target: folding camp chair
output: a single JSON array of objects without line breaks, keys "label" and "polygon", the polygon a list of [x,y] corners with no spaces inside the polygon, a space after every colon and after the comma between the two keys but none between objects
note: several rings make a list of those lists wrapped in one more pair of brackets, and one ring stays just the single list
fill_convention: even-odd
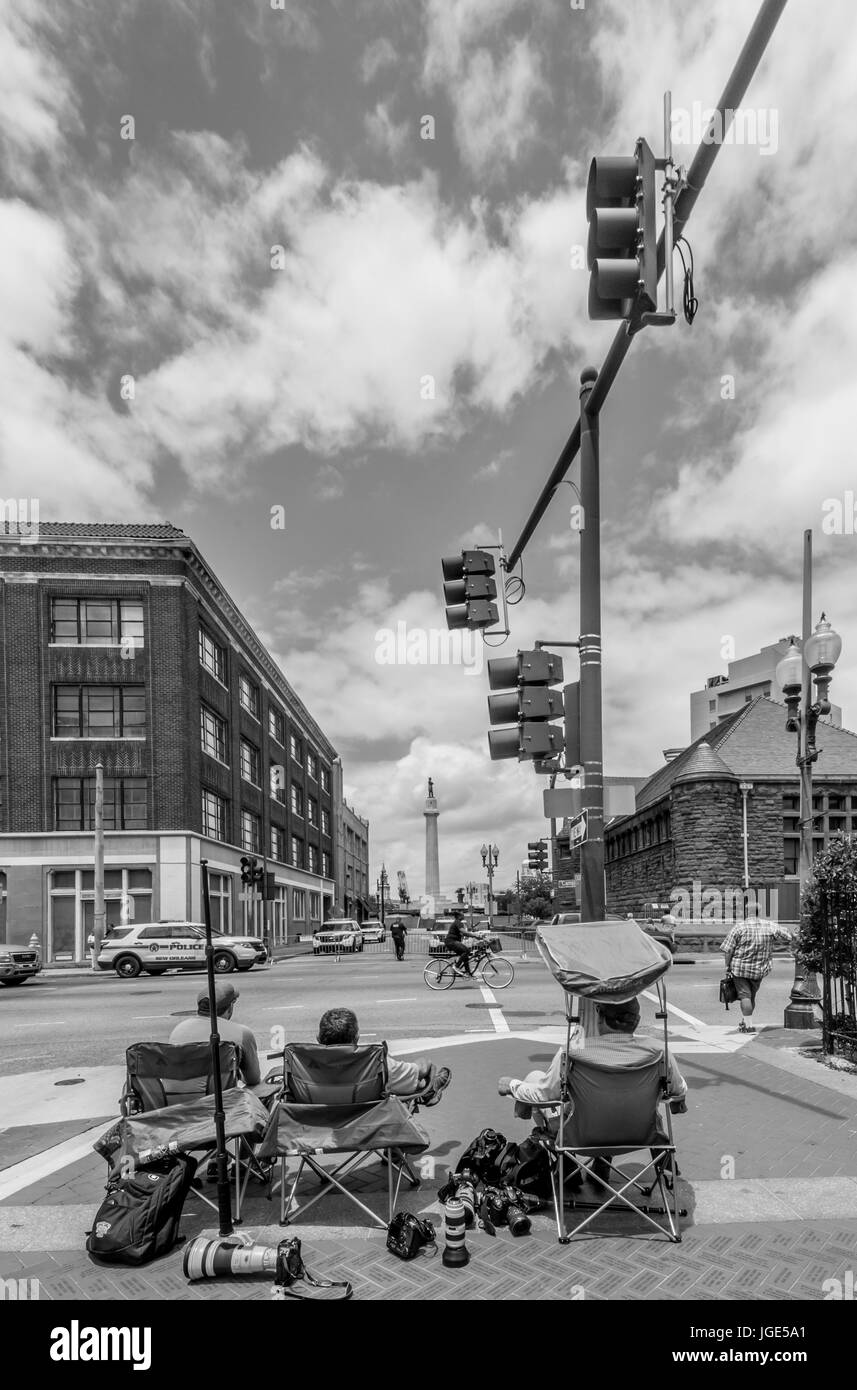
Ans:
[{"label": "folding camp chair", "polygon": [[[538,1112],[560,1113],[555,1133],[545,1128],[542,1142],[553,1158],[551,1178],[558,1237],[565,1244],[611,1207],[634,1211],[662,1238],[680,1242],[679,1217],[687,1213],[678,1208],[677,1177],[671,1115],[668,1105],[669,1046],[665,978],[673,959],[668,949],[645,934],[633,920],[557,925],[538,929],[536,940],[538,951],[565,993],[566,1021],[566,1056],[572,1064],[565,1068],[559,1101],[531,1108]],[[587,1040],[583,1048],[572,1051],[573,1030],[580,1022],[579,999],[605,1004],[621,1004],[654,986],[658,997],[656,1017],[664,1029],[657,1048],[628,1038],[612,1044],[607,1035]],[[565,1198],[566,1160],[576,1175],[587,1177],[603,1190],[604,1200],[594,1204]],[[625,1156],[644,1149],[650,1150],[650,1161],[638,1174],[630,1176],[611,1161],[617,1155]],[[592,1211],[569,1236],[565,1219],[565,1206]],[[657,1188],[663,1205],[650,1206],[635,1197],[650,1195]],[[648,1187],[640,1180],[650,1171],[652,1180]],[[620,1185],[613,1189],[609,1177],[616,1175]],[[609,1158],[608,1177],[604,1177],[603,1161]],[[653,1219],[653,1215],[666,1216],[666,1225]]]},{"label": "folding camp chair", "polygon": [[[415,1187],[420,1184],[407,1155],[426,1151],[430,1141],[411,1113],[424,1091],[404,1100],[388,1094],[387,1048],[384,1042],[370,1045],[290,1044],[283,1051],[283,1093],[258,1152],[259,1159],[279,1158],[280,1224],[284,1225],[310,1209],[322,1197],[336,1190],[354,1203],[377,1224],[385,1228],[392,1218],[403,1176]],[[387,1216],[385,1220],[372,1211],[345,1183],[375,1157],[387,1165]],[[307,1168],[320,1180],[321,1190],[298,1207],[297,1186]],[[325,1168],[318,1160],[325,1155],[346,1155],[334,1168]],[[299,1160],[291,1182],[287,1187],[287,1159]]]},{"label": "folding camp chair", "polygon": [[[215,1144],[213,1100],[214,1079],[209,1042],[197,1042],[177,1045],[153,1042],[137,1042],[126,1050],[126,1080],[120,1100],[120,1111],[123,1119],[117,1131],[118,1147],[137,1154],[137,1161],[173,1147],[209,1155]],[[219,1045],[220,1071],[227,1136],[233,1151],[235,1176],[235,1219],[239,1221],[243,1194],[251,1172],[266,1182],[269,1174],[259,1165],[251,1140],[260,1137],[267,1115],[257,1097],[238,1086],[240,1057],[236,1043],[222,1041]],[[99,1141],[99,1151],[107,1156],[116,1152],[108,1142],[112,1134]],[[195,1187],[194,1194],[217,1211],[217,1204]],[[140,1145],[151,1142],[151,1148],[140,1151]],[[135,1126],[135,1116],[147,1118]]]},{"label": "folding camp chair", "polygon": [[[672,1117],[666,1102],[667,1086],[663,1054],[652,1056],[652,1049],[629,1040],[615,1043],[603,1038],[571,1055],[557,1134],[546,1131],[542,1141],[554,1159],[551,1175],[558,1236],[562,1243],[579,1236],[596,1218],[613,1206],[634,1212],[661,1236],[680,1242],[678,1199]],[[593,1203],[565,1199],[566,1162],[575,1174],[587,1178],[603,1191],[603,1200]],[[625,1156],[647,1149],[650,1161],[631,1176],[614,1162],[616,1155]],[[565,1223],[565,1206],[591,1211],[569,1237]],[[657,1187],[662,1205],[654,1208],[638,1200],[637,1194],[648,1198]],[[653,1212],[666,1216],[666,1225],[654,1219]]]}]

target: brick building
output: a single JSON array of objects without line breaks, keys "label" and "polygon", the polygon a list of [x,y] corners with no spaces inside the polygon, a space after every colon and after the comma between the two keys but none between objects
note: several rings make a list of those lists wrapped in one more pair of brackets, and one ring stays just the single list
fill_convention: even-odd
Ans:
[{"label": "brick building", "polygon": [[[725,718],[649,778],[637,795],[635,814],[611,822],[605,830],[605,865],[608,908],[617,912],[639,912],[644,903],[668,901],[673,890],[683,890],[692,899],[695,883],[725,896],[744,887],[744,796],[740,784],[747,786],[747,883],[757,893],[777,890],[779,918],[795,919],[798,905],[799,787],[796,764],[796,736],[785,731],[786,707],[762,695]],[[857,834],[857,735],[822,721],[817,726],[817,745],[821,751],[813,777],[813,848],[816,853],[837,830]]]},{"label": "brick building", "polygon": [[344,915],[362,921],[370,915],[369,892],[369,822],[358,814],[345,800],[343,786],[341,761],[336,759],[333,767],[336,831],[336,900]]},{"label": "brick building", "polygon": [[201,917],[200,858],[209,859],[214,924],[228,931],[262,930],[261,903],[240,888],[240,857],[248,852],[265,859],[275,885],[270,910],[274,942],[307,933],[330,912],[335,894],[334,749],[218,581],[190,538],[170,524],[117,525],[42,523],[36,543],[0,534],[0,678],[4,695],[0,751],[0,941],[21,944],[37,933],[45,959],[83,960],[93,921],[93,829],[96,762],[103,762],[105,783],[105,885],[108,924],[118,923],[122,893],[131,896],[135,921]]}]

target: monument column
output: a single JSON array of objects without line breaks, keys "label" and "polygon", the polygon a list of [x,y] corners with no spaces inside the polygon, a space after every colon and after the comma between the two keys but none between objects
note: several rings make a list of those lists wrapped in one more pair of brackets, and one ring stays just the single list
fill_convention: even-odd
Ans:
[{"label": "monument column", "polygon": [[438,836],[437,820],[439,813],[431,777],[428,781],[428,792],[425,803],[424,813],[426,825],[425,880],[425,894],[437,898],[440,894]]}]

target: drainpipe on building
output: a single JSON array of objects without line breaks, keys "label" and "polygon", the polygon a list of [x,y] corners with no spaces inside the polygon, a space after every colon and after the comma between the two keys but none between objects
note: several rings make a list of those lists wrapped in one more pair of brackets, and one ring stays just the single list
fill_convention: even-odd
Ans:
[{"label": "drainpipe on building", "polygon": [[91,965],[93,972],[98,970],[97,960],[103,943],[105,923],[104,870],[104,826],[103,822],[104,790],[103,764],[99,761],[96,766],[94,850],[94,916],[93,947]]},{"label": "drainpipe on building", "polygon": [[744,885],[745,891],[749,886],[748,853],[748,830],[747,807],[747,799],[748,793],[752,791],[754,784],[743,782],[739,784],[739,789],[742,793],[743,809],[743,846],[744,868]]}]

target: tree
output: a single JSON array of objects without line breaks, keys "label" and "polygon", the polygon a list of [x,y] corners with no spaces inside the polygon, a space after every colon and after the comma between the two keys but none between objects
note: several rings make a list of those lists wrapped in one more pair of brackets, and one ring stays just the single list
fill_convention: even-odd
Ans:
[{"label": "tree", "polygon": [[826,850],[815,856],[811,874],[802,896],[799,937],[794,951],[798,959],[808,970],[821,971],[824,967],[825,925],[829,917],[827,947],[829,952],[828,973],[848,978],[853,973],[857,950],[857,836],[837,834],[830,841]]},{"label": "tree", "polygon": [[519,892],[509,895],[509,910],[514,914],[531,915],[539,920],[550,916],[553,908],[550,879],[542,875],[528,875],[521,879]]}]

